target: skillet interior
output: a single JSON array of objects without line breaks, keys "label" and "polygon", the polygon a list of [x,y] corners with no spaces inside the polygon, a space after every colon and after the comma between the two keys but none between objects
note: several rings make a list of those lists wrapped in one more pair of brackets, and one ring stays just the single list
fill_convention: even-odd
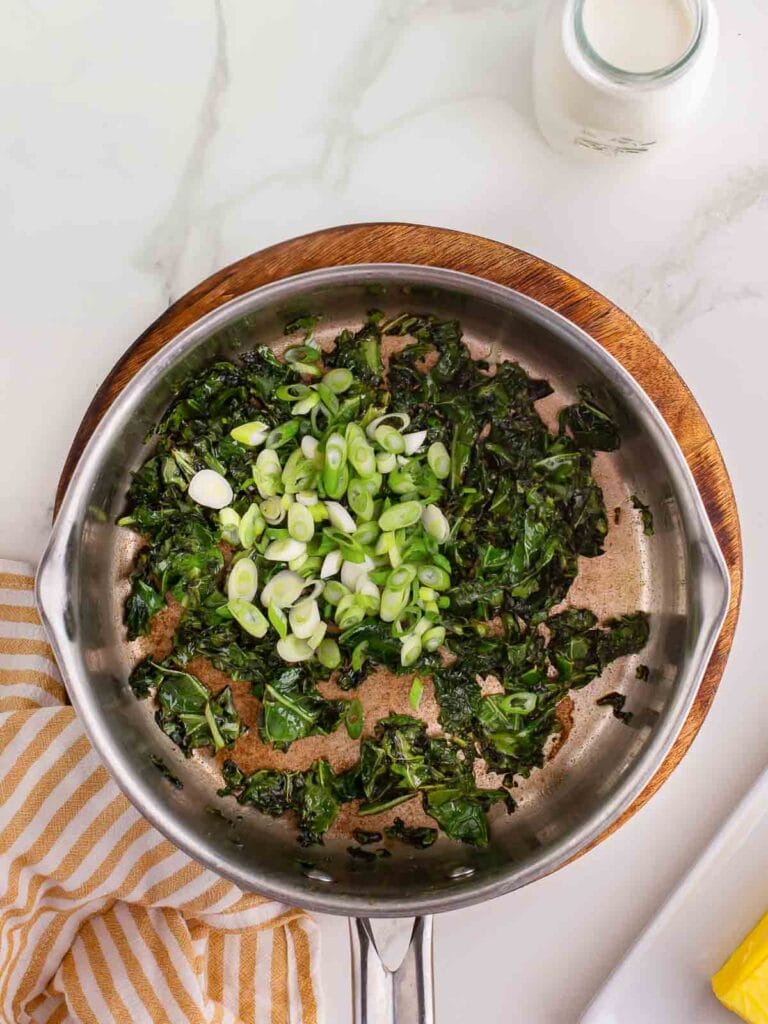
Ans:
[{"label": "skillet interior", "polygon": [[[510,889],[552,870],[602,831],[644,784],[673,740],[691,700],[727,601],[727,578],[693,484],[673,439],[644,395],[611,358],[570,323],[517,293],[459,274],[422,268],[387,266],[318,272],[260,290],[216,311],[166,347],[130,384],[97,430],[70,489],[60,520],[66,530],[65,564],[70,579],[64,624],[45,597],[45,571],[40,582],[43,605],[55,635],[69,634],[63,657],[72,695],[95,742],[139,807],[178,843],[236,881],[295,902],[337,912],[392,914],[449,908]],[[598,456],[594,470],[609,509],[623,507],[618,527],[612,523],[605,556],[585,561],[569,596],[572,603],[588,605],[602,617],[642,608],[652,613],[651,641],[640,656],[621,660],[576,698],[575,725],[561,753],[517,789],[518,812],[508,818],[495,808],[490,847],[479,851],[441,838],[429,851],[395,850],[392,859],[370,865],[350,859],[344,834],[331,835],[324,846],[301,852],[290,822],[275,821],[215,796],[217,780],[203,762],[184,759],[154,725],[146,704],[136,701],[126,683],[131,659],[120,623],[126,556],[125,532],[112,525],[121,511],[129,476],[146,455],[144,436],[167,404],[171,388],[213,358],[233,356],[257,342],[283,346],[282,324],[297,312],[323,312],[320,338],[331,339],[343,326],[358,327],[366,310],[375,306],[393,314],[406,310],[459,318],[475,354],[517,359],[530,373],[550,380],[556,394],[538,404],[547,421],[585,382],[610,395],[624,439],[619,453]],[[614,688],[627,693],[634,719],[628,728],[593,703],[596,697]],[[652,505],[657,534],[647,539],[627,500],[635,492]],[[159,754],[185,785],[177,792],[161,780],[149,759]],[[652,667],[651,683],[634,679],[638,659]],[[210,807],[226,813],[235,824],[226,826]],[[48,565],[60,552],[54,543]]]}]

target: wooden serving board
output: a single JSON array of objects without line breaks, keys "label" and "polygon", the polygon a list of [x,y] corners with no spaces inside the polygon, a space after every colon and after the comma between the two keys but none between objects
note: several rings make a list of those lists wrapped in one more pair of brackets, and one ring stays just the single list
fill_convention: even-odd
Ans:
[{"label": "wooden serving board", "polygon": [[684,756],[708,712],[724,670],[738,618],[742,588],[742,548],[739,522],[731,483],[718,445],[702,412],[680,375],[646,333],[611,301],[576,278],[534,256],[501,243],[452,230],[397,223],[376,223],[336,227],[296,238],[255,253],[214,274],[172,305],[126,352],[98,390],[81,423],[69,453],[57,488],[56,512],[82,451],[103,414],[140,367],[181,331],[222,304],[260,286],[294,275],[324,267],[365,263],[404,263],[443,267],[475,275],[511,287],[552,308],[585,330],[624,365],[654,402],[675,435],[694,476],[729,568],[732,589],[728,614],[688,718],[673,748],[643,792],[615,823],[602,834],[600,841],[631,817],[655,793]]}]

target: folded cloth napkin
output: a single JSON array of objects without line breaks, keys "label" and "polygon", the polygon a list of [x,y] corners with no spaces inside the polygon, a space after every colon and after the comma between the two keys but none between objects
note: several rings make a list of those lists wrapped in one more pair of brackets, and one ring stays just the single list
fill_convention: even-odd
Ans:
[{"label": "folded cloth napkin", "polygon": [[155,831],[120,792],[89,743],[66,694],[34,605],[32,572],[27,565],[0,561],[0,1023],[5,1024],[65,1024],[204,1024],[316,1024],[318,1017],[318,939],[314,923],[302,912],[242,891],[187,857]]}]

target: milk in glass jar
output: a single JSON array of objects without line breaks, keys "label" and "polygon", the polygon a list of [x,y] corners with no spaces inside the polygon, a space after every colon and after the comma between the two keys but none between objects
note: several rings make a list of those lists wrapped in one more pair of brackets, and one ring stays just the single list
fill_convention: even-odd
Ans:
[{"label": "milk in glass jar", "polygon": [[718,33],[717,15],[711,0],[553,0],[545,11],[538,29],[534,59],[534,96],[537,119],[545,137],[555,149],[598,159],[648,154],[685,132],[703,101],[715,61]]}]

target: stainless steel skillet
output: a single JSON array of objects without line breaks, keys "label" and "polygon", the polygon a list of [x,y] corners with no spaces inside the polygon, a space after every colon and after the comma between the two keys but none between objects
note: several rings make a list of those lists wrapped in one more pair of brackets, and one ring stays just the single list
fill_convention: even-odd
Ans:
[{"label": "stainless steel skillet", "polygon": [[[358,1020],[431,1019],[427,915],[499,895],[551,872],[594,841],[646,785],[670,748],[686,716],[725,615],[730,590],[727,570],[685,459],[652,403],[621,366],[577,327],[545,307],[509,289],[453,271],[389,264],[353,266],[313,272],[261,288],[219,308],[171,341],[129,383],[99,424],[74,474],[38,575],[38,598],[73,701],[96,748],[136,806],[177,845],[239,885],[311,909],[352,916]],[[491,356],[511,357],[555,385],[554,403],[572,399],[578,384],[589,383],[612,396],[625,440],[618,454],[599,457],[596,468],[609,508],[620,504],[625,511],[603,557],[586,563],[570,597],[605,616],[643,607],[653,615],[652,638],[641,659],[653,667],[653,686],[636,681],[632,659],[613,666],[600,685],[578,695],[574,728],[562,752],[518,790],[519,809],[512,817],[494,819],[492,844],[480,851],[442,839],[427,851],[398,850],[390,860],[361,866],[347,857],[347,840],[337,835],[306,859],[298,852],[290,825],[252,813],[237,825],[238,846],[205,809],[215,802],[215,780],[199,763],[178,758],[126,684],[128,665],[119,612],[123,538],[115,523],[130,475],[145,455],[144,437],[169,400],[172,387],[214,357],[235,355],[257,341],[279,345],[285,320],[299,311],[322,311],[327,333],[356,324],[373,304],[393,314],[404,308],[460,318],[471,344],[491,346]],[[594,697],[608,689],[624,690],[635,716],[629,728],[594,707]],[[657,527],[655,537],[645,537],[626,500],[634,492],[653,506]],[[148,755],[161,755],[185,785],[180,792],[161,785]],[[403,927],[370,919],[413,918]],[[397,966],[410,937],[413,941],[397,973],[381,965]]]}]

